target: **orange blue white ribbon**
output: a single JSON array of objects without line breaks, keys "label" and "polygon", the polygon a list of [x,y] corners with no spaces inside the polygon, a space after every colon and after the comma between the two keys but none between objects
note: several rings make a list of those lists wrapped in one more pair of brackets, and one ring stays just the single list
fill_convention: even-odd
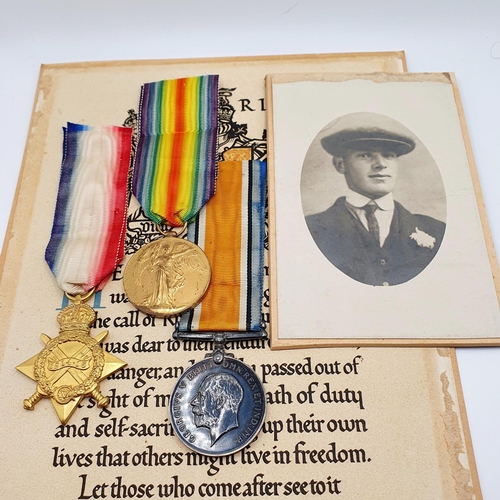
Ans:
[{"label": "orange blue white ribbon", "polygon": [[264,232],[264,218],[266,187],[266,163],[257,161],[231,162],[225,161],[218,164],[217,192],[200,212],[197,220],[188,226],[188,239],[201,247],[206,254],[211,266],[212,274],[210,286],[201,303],[193,309],[183,314],[179,326],[179,332],[223,331],[259,331],[261,327],[261,310],[263,286]]},{"label": "orange blue white ribbon", "polygon": [[45,258],[57,281],[62,290],[70,294],[83,294],[94,288],[99,291],[104,285],[124,256],[124,242],[126,230],[127,198],[127,181],[131,155],[132,129],[123,127],[94,127],[68,123],[64,130],[62,165],[56,207],[50,240],[46,249]]},{"label": "orange blue white ribbon", "polygon": [[206,75],[197,77],[192,77],[148,83],[142,86],[139,110],[139,140],[134,161],[133,192],[149,218],[160,224],[167,223],[172,226],[180,226],[193,219],[201,208],[211,197],[215,190],[217,141],[218,75]]}]

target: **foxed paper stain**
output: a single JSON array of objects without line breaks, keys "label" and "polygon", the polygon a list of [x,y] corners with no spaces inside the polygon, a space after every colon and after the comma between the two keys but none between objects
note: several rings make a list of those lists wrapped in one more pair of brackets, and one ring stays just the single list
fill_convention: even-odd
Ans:
[{"label": "foxed paper stain", "polygon": [[52,89],[53,81],[52,76],[46,72],[42,70],[42,71],[39,83],[39,90],[36,102],[34,107],[31,126],[30,135],[34,135],[38,126],[38,122],[44,113],[44,109]]},{"label": "foxed paper stain", "polygon": [[[401,74],[385,72],[374,72],[369,74],[355,73],[329,73],[321,72],[323,73],[281,74],[271,74],[267,76],[271,79],[273,84],[279,84],[297,82],[307,82],[311,81],[330,82],[345,82],[355,80],[369,80],[375,83],[401,82]],[[404,80],[408,82],[427,82],[449,84],[451,81],[450,73],[412,73],[404,75]]]},{"label": "foxed paper stain", "polygon": [[39,93],[37,101],[35,107],[35,112],[38,113],[40,112],[42,106],[45,99],[45,93],[43,88],[42,88]]},{"label": "foxed paper stain", "polygon": [[473,490],[470,471],[464,467],[460,460],[460,455],[464,455],[466,452],[464,448],[461,432],[461,424],[457,414],[453,407],[455,403],[449,391],[450,382],[446,373],[442,372],[440,376],[442,387],[444,407],[444,412],[441,413],[445,429],[444,437],[449,453],[453,477],[455,481],[455,488],[458,500],[475,500],[476,496]]},{"label": "foxed paper stain", "polygon": [[440,348],[436,348],[436,350],[439,356],[447,358],[450,358],[451,352],[450,353],[450,348],[444,347],[438,347]]}]

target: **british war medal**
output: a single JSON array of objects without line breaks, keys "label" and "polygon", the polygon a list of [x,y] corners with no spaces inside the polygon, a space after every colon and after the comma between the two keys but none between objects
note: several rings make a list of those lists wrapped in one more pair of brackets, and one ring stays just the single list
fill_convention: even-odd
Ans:
[{"label": "british war medal", "polygon": [[266,164],[258,161],[224,161],[219,163],[216,194],[201,211],[195,222],[189,225],[188,237],[206,251],[212,270],[212,280],[208,291],[200,304],[182,315],[175,336],[179,339],[213,341],[216,348],[211,354],[185,371],[175,386],[170,399],[170,415],[173,428],[180,439],[191,449],[205,455],[220,456],[231,454],[247,446],[260,431],[265,415],[265,392],[258,377],[251,368],[224,350],[227,341],[239,339],[264,339],[267,335],[261,325],[261,309],[263,286],[264,216],[266,180]]}]

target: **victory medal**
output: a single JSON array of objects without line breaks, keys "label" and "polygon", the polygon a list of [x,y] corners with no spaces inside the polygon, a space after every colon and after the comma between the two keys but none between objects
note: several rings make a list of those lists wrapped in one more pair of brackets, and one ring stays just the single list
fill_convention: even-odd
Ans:
[{"label": "victory medal", "polygon": [[134,254],[127,265],[123,281],[124,290],[130,302],[143,313],[155,316],[165,317],[178,314],[196,305],[204,295],[210,282],[210,265],[204,252],[196,245],[184,239],[177,237],[174,231],[165,231],[162,238],[147,244]]},{"label": "victory medal", "polygon": [[[209,286],[211,275],[209,262],[204,252],[195,244],[181,237],[188,222],[193,219],[215,191],[217,131],[218,75],[207,75],[144,84],[141,89],[139,112],[139,139],[135,156],[132,190],[147,216],[156,223],[163,237],[145,245],[132,256],[125,269],[123,283],[125,292],[131,304],[146,314],[162,317],[176,315],[193,307],[199,303]],[[165,223],[174,229],[167,231],[160,229]]]}]

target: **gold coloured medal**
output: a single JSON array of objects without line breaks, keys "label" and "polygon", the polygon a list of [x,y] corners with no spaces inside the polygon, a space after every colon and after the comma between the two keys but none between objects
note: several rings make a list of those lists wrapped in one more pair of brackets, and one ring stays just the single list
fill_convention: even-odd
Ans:
[{"label": "gold coloured medal", "polygon": [[57,337],[51,338],[44,334],[40,335],[46,346],[40,353],[16,367],[22,373],[38,383],[35,392],[30,398],[24,400],[24,408],[32,411],[41,398],[50,398],[58,416],[62,424],[66,424],[84,397],[93,397],[99,407],[106,407],[110,399],[102,395],[99,385],[101,381],[128,364],[103,350],[100,345],[109,333],[104,331],[94,338],[90,336],[90,325],[96,320],[96,313],[91,307],[83,303],[94,291],[84,296],[67,296],[72,302],[59,313],[57,319],[60,324],[60,331]]},{"label": "gold coloured medal", "polygon": [[124,127],[94,127],[87,125],[68,123],[64,130],[63,153],[55,213],[50,239],[45,250],[45,259],[57,282],[71,303],[59,312],[57,319],[60,324],[59,336],[52,338],[45,334],[40,335],[45,346],[41,352],[16,367],[22,373],[38,383],[32,396],[24,400],[24,408],[31,411],[42,398],[50,398],[62,425],[66,424],[84,397],[93,397],[98,407],[106,407],[110,400],[100,393],[100,381],[126,365],[123,361],[104,351],[100,345],[109,333],[105,330],[94,338],[90,334],[90,330],[97,317],[96,312],[84,302],[91,297],[95,290],[101,290],[124,255],[125,221],[127,210],[127,182],[130,162],[132,129]]},{"label": "gold coloured medal", "polygon": [[[218,88],[219,75],[202,75],[152,82],[141,85],[140,108],[138,118],[138,141],[133,163],[132,191],[148,218],[157,223],[177,227],[192,221],[214,194],[217,174]],[[175,233],[169,232],[164,239],[150,243],[139,250],[130,260],[125,270],[123,282],[125,292],[130,302],[146,314],[162,317],[173,316],[197,305],[207,290],[211,276],[209,261],[201,249],[192,243],[176,237]]]},{"label": "gold coloured medal", "polygon": [[210,282],[211,273],[209,262],[204,252],[195,244],[178,237],[176,233],[172,231],[163,232],[165,237],[147,244],[134,254],[128,263],[124,273],[123,284],[125,292],[130,302],[138,309],[146,314],[162,317],[167,317],[178,314],[198,304],[206,292]]}]

